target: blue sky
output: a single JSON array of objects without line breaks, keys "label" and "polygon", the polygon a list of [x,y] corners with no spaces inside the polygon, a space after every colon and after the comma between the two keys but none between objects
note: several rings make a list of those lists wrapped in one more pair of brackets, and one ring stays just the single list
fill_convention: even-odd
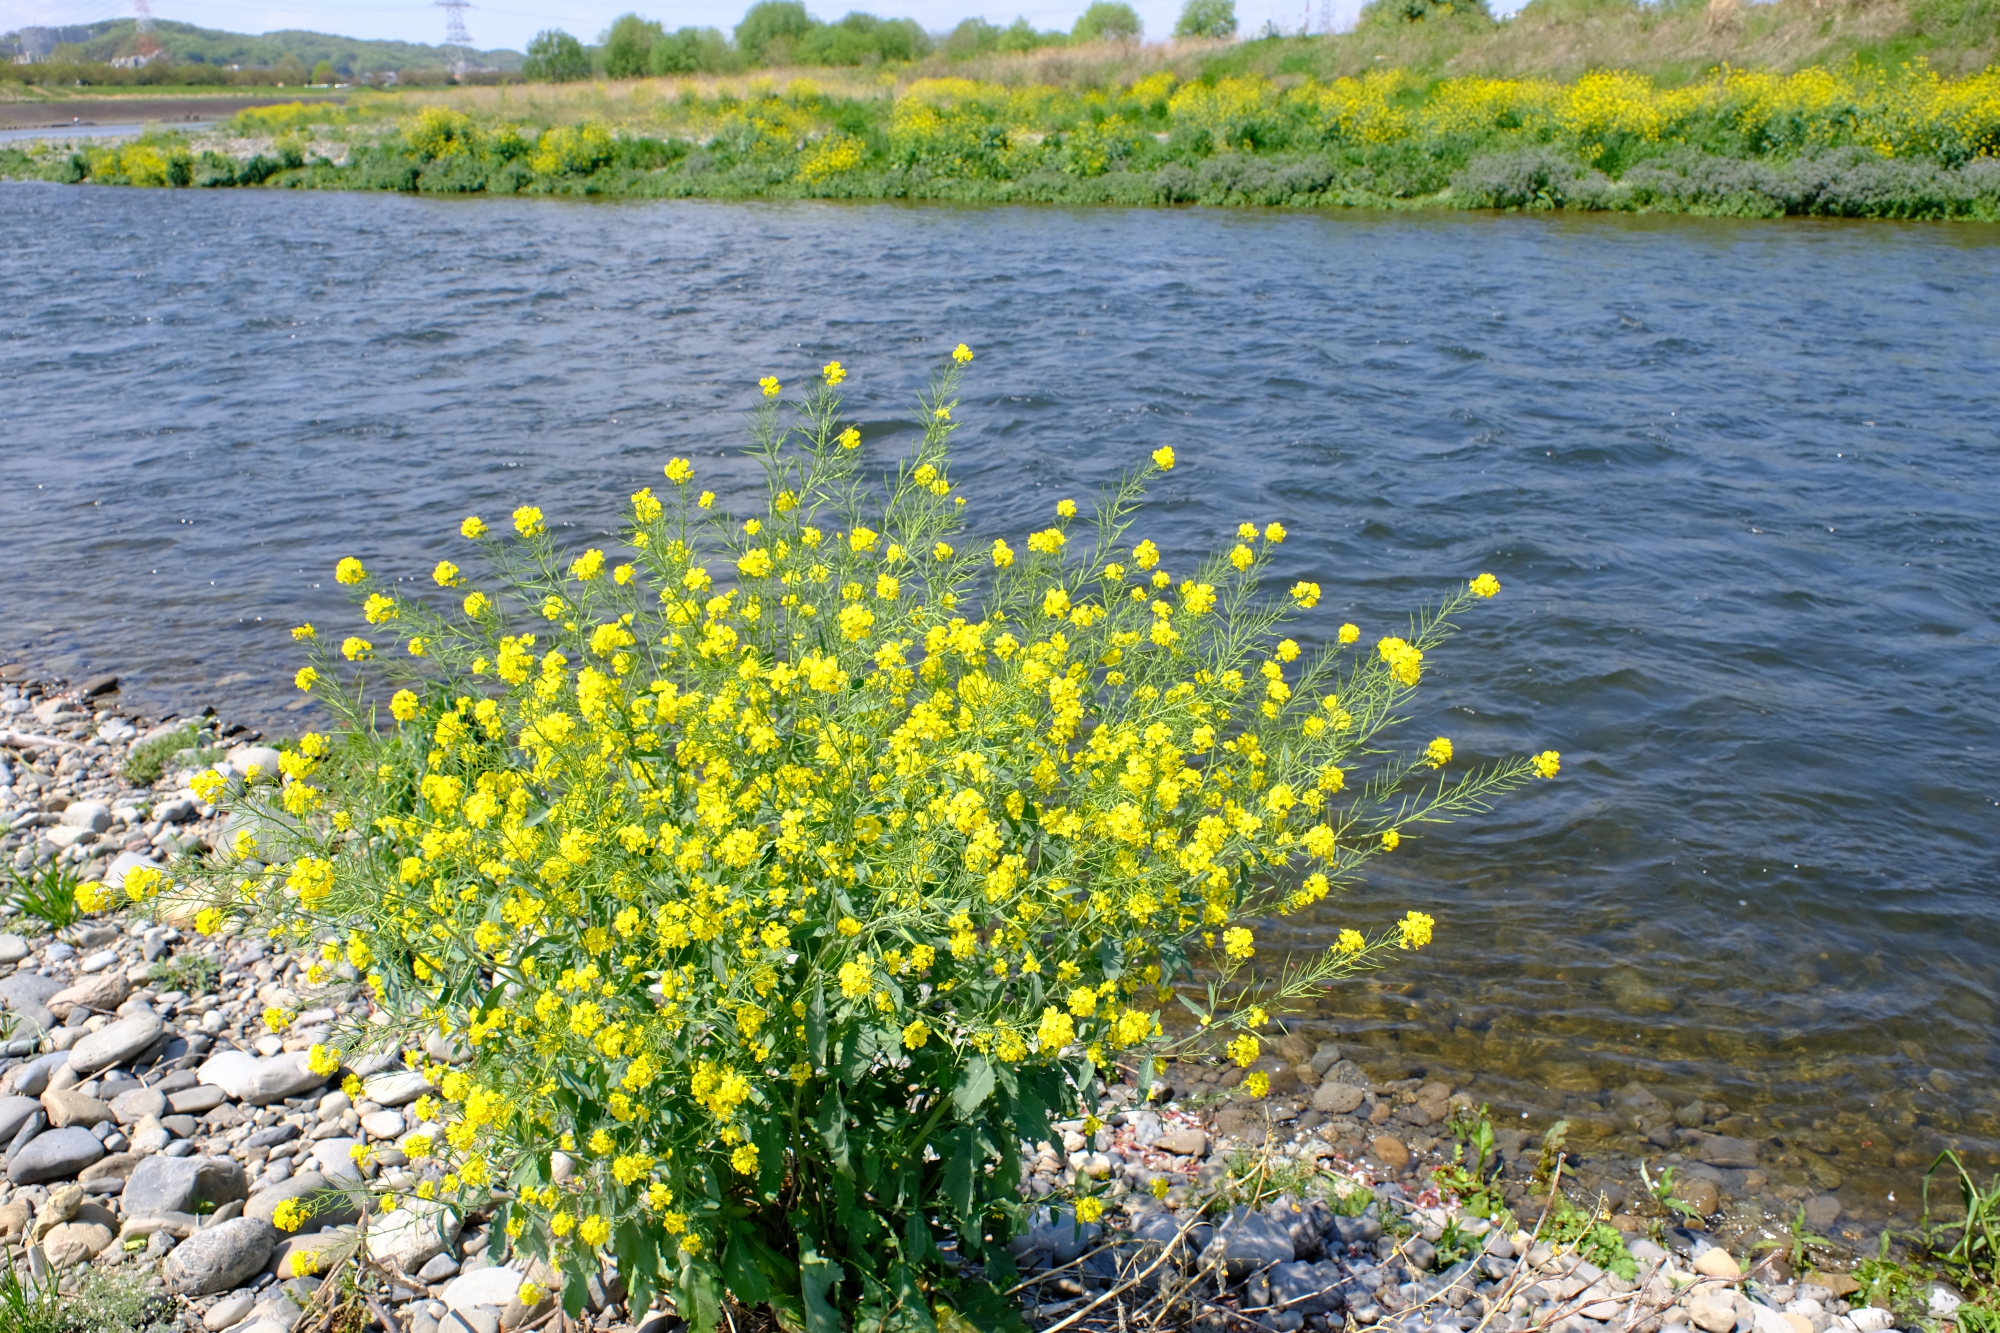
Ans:
[{"label": "blue sky", "polygon": [[[440,43],[445,33],[445,13],[429,4],[366,0],[338,4],[329,0],[151,0],[155,17],[250,34],[296,27],[361,38]],[[618,15],[633,9],[672,28],[689,24],[731,29],[752,0],[497,0],[493,6],[477,2],[464,16],[476,46],[521,49],[537,30],[557,26],[590,41]],[[1014,5],[982,6],[982,0],[835,0],[807,0],[809,9],[823,19],[833,19],[855,7],[888,17],[911,17],[940,32],[975,14],[1004,25],[1020,14],[1040,28],[1068,28],[1089,0],[1014,0]],[[0,0],[0,27],[87,22],[130,14],[129,8],[96,0]],[[1289,32],[1298,30],[1310,7],[1311,24],[1318,30],[1324,0],[1237,0],[1241,30],[1252,34],[1270,20]],[[1182,0],[1129,0],[1144,20],[1148,39],[1161,40],[1169,35]],[[1330,0],[1336,27],[1350,26],[1363,0]],[[1517,9],[1518,1],[1495,8]]]}]

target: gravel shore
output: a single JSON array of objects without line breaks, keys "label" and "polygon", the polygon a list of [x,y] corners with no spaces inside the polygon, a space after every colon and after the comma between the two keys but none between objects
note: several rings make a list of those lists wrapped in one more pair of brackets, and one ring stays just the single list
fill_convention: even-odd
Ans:
[{"label": "gravel shore", "polygon": [[[1027,1316],[1038,1328],[1123,1326],[1129,1307],[1194,1327],[1655,1333],[1677,1323],[1711,1333],[1884,1333],[1889,1313],[1848,1304],[1858,1285],[1843,1272],[1792,1273],[1779,1250],[1749,1253],[1770,1218],[1728,1204],[1766,1191],[1757,1145],[1716,1131],[1728,1108],[1698,1102],[1673,1108],[1637,1084],[1612,1099],[1662,1149],[1696,1218],[1666,1225],[1658,1205],[1588,1151],[1571,1168],[1572,1197],[1626,1235],[1629,1277],[1545,1241],[1537,1226],[1549,1202],[1533,1177],[1546,1124],[1495,1130],[1497,1217],[1473,1217],[1440,1196],[1429,1174],[1453,1149],[1448,1125],[1477,1111],[1467,1094],[1437,1080],[1378,1078],[1337,1043],[1282,1037],[1261,1064],[1271,1091],[1250,1097],[1242,1070],[1198,1061],[1172,1065],[1147,1096],[1130,1082],[1105,1088],[1096,1120],[1059,1125],[1060,1142],[1024,1145],[1023,1195],[1051,1201],[1014,1245]],[[343,1021],[368,1023],[372,1009],[350,967],[308,993],[300,960],[259,937],[199,935],[169,894],[151,916],[88,916],[58,933],[13,903],[0,907],[0,1246],[15,1260],[74,1279],[92,1266],[122,1274],[172,1300],[188,1330],[281,1333],[317,1325],[321,1274],[357,1253],[382,1281],[373,1324],[400,1333],[485,1333],[530,1326],[555,1312],[517,1299],[525,1266],[494,1245],[483,1215],[457,1216],[419,1201],[366,1220],[351,1206],[323,1210],[294,1235],[272,1224],[280,1203],[351,1183],[413,1191],[424,1170],[400,1150],[427,1082],[387,1054],[359,1057],[329,1078],[308,1070],[303,1053]],[[233,829],[186,785],[200,765],[277,767],[257,733],[211,717],[154,722],[126,715],[111,676],[67,686],[0,669],[0,862],[22,874],[59,862],[116,888],[130,867],[221,847]],[[672,1315],[624,1309],[616,1272],[603,1274],[576,1328],[668,1333]],[[148,786],[122,775],[136,747],[193,728]],[[1808,1225],[1825,1232],[1841,1213],[1836,1198],[1794,1190]],[[1106,1206],[1101,1221],[1080,1226],[1065,1199],[1079,1185]],[[298,1015],[281,1034],[262,1023],[270,1005]],[[1932,1313],[1949,1315],[1957,1297],[1937,1288]]]}]

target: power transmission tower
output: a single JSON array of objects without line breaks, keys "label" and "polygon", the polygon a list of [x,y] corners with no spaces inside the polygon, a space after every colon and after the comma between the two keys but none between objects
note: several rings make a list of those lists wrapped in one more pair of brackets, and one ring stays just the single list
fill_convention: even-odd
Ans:
[{"label": "power transmission tower", "polygon": [[[461,12],[472,7],[469,0],[433,0],[434,6],[445,9],[447,17],[446,45],[458,47],[470,52],[471,40]],[[147,0],[137,0],[141,5]]]},{"label": "power transmission tower", "polygon": [[149,0],[134,0],[134,8],[136,16],[137,54],[142,61],[150,59],[159,52],[159,46],[153,32],[153,17],[150,6]]},{"label": "power transmission tower", "polygon": [[1333,26],[1331,0],[1322,0],[1321,7],[1320,23],[1322,36],[1330,36],[1334,32]]}]

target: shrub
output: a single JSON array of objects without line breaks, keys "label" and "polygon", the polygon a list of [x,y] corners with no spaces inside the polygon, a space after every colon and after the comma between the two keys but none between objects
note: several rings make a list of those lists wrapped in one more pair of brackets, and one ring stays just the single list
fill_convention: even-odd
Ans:
[{"label": "shrub", "polygon": [[819,24],[807,11],[801,0],[758,0],[746,13],[734,30],[735,43],[743,56],[750,64],[773,63],[772,57],[789,53],[796,41],[812,32]]},{"label": "shrub", "polygon": [[616,79],[641,77],[650,72],[652,48],[665,37],[661,23],[645,19],[634,13],[627,13],[614,21],[603,41],[604,70],[607,76]]},{"label": "shrub", "polygon": [[[1352,924],[1323,956],[1249,975],[1260,919],[1315,904],[1423,822],[1448,818],[1557,765],[1555,755],[1466,767],[1442,736],[1411,757],[1392,754],[1382,737],[1460,612],[1499,587],[1484,574],[1394,637],[1329,626],[1317,652],[1282,635],[1321,595],[1310,581],[1268,596],[1260,581],[1284,528],[1244,523],[1229,548],[1172,577],[1157,547],[1129,532],[1144,486],[1176,463],[1163,447],[1082,515],[1066,500],[1026,539],[970,536],[947,453],[967,349],[959,347],[922,401],[920,442],[878,486],[861,476],[858,432],[841,421],[838,362],[793,403],[769,377],[751,431],[767,490],[757,513],[725,520],[682,458],[633,498],[621,550],[558,550],[539,508],[517,508],[505,538],[475,516],[461,525],[484,576],[443,560],[432,573],[443,608],[345,558],[335,576],[364,601],[354,635],[295,629],[311,658],[297,678],[341,724],[286,753],[282,787],[261,780],[226,799],[261,831],[232,848],[241,868],[208,875],[200,930],[236,913],[321,954],[305,985],[355,968],[389,1018],[309,1053],[324,1073],[366,1042],[392,1041],[438,1085],[413,1114],[443,1127],[404,1142],[434,1203],[498,1208],[494,1233],[559,1267],[572,1311],[600,1262],[614,1256],[637,1309],[663,1284],[697,1329],[715,1327],[724,1297],[777,1307],[789,1326],[927,1328],[937,1305],[998,1326],[1023,1143],[1047,1139],[1050,1119],[1086,1106],[1099,1072],[1123,1065],[1148,1078],[1176,998],[1246,1067],[1272,1007],[1429,940],[1433,921],[1418,911],[1367,934]],[[440,1032],[470,1052],[461,1068],[431,1064],[422,1046]],[[204,798],[225,799],[214,772],[195,779]]]}]

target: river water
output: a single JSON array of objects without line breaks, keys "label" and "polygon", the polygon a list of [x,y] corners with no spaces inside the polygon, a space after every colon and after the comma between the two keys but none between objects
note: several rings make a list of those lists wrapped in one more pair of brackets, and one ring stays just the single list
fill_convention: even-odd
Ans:
[{"label": "river water", "polygon": [[131,697],[297,729],[288,625],[346,623],[330,566],[345,553],[414,577],[451,552],[458,518],[535,499],[586,540],[674,453],[692,454],[726,503],[754,480],[733,454],[758,375],[802,382],[827,358],[845,360],[871,458],[892,459],[926,367],[961,338],[976,348],[956,471],[980,533],[1016,536],[1162,442],[1183,459],[1142,524],[1179,566],[1248,517],[1289,527],[1280,576],[1323,583],[1322,622],[1391,633],[1411,606],[1484,569],[1506,587],[1428,667],[1415,741],[1446,731],[1464,754],[1560,749],[1563,778],[1406,846],[1368,885],[1286,932],[1299,945],[1421,905],[1440,920],[1439,942],[1413,963],[1331,995],[1317,1019],[1374,1069],[1445,1076],[1511,1116],[1567,1114],[1586,1134],[1614,1132],[1612,1091],[1638,1081],[1675,1106],[1696,1096],[1729,1108],[1720,1129],[1762,1140],[1769,1204],[1832,1188],[1854,1219],[1904,1212],[1927,1156],[1947,1144],[2000,1164],[1995,958],[2000,938],[2000,548],[2000,229],[1959,227],[1548,217],[494,201],[0,185],[0,652],[69,671],[117,670]]}]

